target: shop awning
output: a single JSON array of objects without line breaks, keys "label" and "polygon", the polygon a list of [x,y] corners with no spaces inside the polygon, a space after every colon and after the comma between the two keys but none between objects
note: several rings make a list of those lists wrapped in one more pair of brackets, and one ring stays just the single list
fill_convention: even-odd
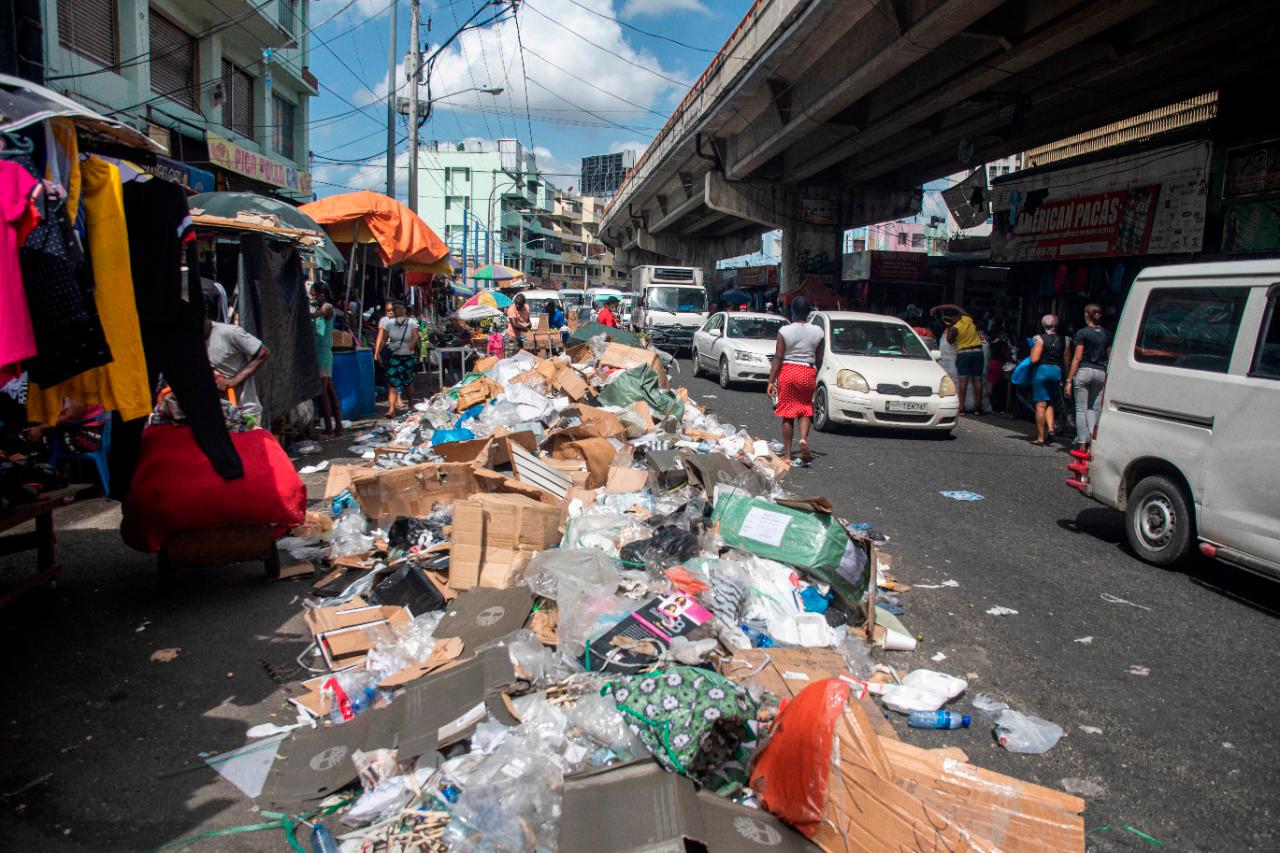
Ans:
[{"label": "shop awning", "polygon": [[188,201],[193,211],[198,209],[210,216],[235,220],[242,213],[276,218],[282,227],[315,233],[321,241],[313,249],[320,266],[337,271],[345,270],[346,263],[339,249],[325,232],[321,225],[297,207],[279,200],[253,193],[233,192],[213,192],[195,195]]},{"label": "shop awning", "polygon": [[168,149],[145,134],[126,124],[98,113],[73,100],[44,87],[18,77],[0,74],[0,132],[15,131],[57,116],[70,118],[80,127],[116,142],[160,154],[168,154]]},{"label": "shop awning", "polygon": [[303,206],[299,209],[320,224],[334,241],[341,243],[374,243],[383,262],[388,267],[399,265],[410,271],[452,274],[448,247],[428,225],[405,205],[387,196],[369,191],[361,191],[329,197]]}]

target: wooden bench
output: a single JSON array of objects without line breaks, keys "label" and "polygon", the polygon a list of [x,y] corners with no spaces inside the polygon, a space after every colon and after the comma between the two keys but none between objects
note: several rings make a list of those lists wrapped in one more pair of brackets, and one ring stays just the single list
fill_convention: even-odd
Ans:
[{"label": "wooden bench", "polygon": [[0,515],[0,533],[34,520],[35,531],[0,538],[0,557],[36,549],[36,574],[0,595],[0,608],[7,606],[34,589],[45,585],[54,586],[61,567],[56,560],[56,541],[53,518],[53,511],[72,502],[77,494],[91,486],[76,485],[52,491],[33,503],[17,506]]}]

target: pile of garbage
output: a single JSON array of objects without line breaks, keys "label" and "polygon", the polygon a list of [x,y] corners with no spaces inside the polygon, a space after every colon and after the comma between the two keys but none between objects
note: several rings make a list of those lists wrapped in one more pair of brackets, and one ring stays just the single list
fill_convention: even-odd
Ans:
[{"label": "pile of garbage", "polygon": [[[208,762],[267,810],[326,817],[312,828],[317,843],[346,851],[599,851],[697,844],[709,850],[1084,848],[1083,800],[974,767],[960,749],[922,749],[900,741],[874,701],[934,728],[969,724],[942,707],[966,690],[964,680],[925,669],[904,675],[872,658],[873,647],[900,648],[915,641],[876,599],[886,563],[873,531],[852,526],[822,497],[788,495],[782,484],[789,465],[765,442],[718,418],[671,384],[660,353],[597,337],[557,358],[492,358],[405,417],[357,437],[362,465],[329,467],[326,506],[279,544],[296,564],[288,573],[316,576],[303,618],[315,642],[298,660],[309,676],[286,686],[296,723],[254,727],[250,744]],[[1019,732],[1025,716],[983,696],[981,708]],[[1038,745],[1038,731],[1015,738],[1016,746]]]}]

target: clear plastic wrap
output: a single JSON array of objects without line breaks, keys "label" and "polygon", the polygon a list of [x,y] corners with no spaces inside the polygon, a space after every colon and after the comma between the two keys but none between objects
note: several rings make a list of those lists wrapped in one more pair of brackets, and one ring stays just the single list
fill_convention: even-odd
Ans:
[{"label": "clear plastic wrap", "polygon": [[1044,753],[1053,747],[1064,734],[1064,730],[1056,724],[1040,718],[1010,709],[1001,711],[996,721],[995,731],[998,742],[1010,752],[1036,754]]},{"label": "clear plastic wrap", "polygon": [[587,640],[610,629],[636,609],[637,605],[635,600],[621,596],[580,594],[560,604],[560,616],[558,626],[559,649],[563,654],[580,659],[585,652]]},{"label": "clear plastic wrap", "polygon": [[367,520],[363,514],[357,511],[348,511],[337,520],[329,537],[331,557],[349,556],[369,552],[373,547],[373,537],[366,534]]},{"label": "clear plastic wrap", "polygon": [[610,595],[616,591],[619,580],[618,571],[613,560],[599,550],[591,549],[558,548],[543,551],[533,556],[526,567],[524,575],[526,584],[537,594],[553,600],[562,601],[583,594],[599,596]]},{"label": "clear plastic wrap", "polygon": [[627,761],[647,754],[647,750],[628,725],[625,718],[612,700],[597,693],[590,693],[577,700],[566,712],[570,723],[598,744],[610,750],[618,760]]}]

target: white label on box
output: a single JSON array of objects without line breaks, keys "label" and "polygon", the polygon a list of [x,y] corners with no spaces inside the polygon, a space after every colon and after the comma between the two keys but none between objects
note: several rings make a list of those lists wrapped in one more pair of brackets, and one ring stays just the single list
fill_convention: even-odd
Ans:
[{"label": "white label on box", "polygon": [[785,532],[793,517],[784,513],[771,511],[758,507],[753,507],[748,512],[742,524],[739,532],[741,536],[776,547],[780,546]]}]

